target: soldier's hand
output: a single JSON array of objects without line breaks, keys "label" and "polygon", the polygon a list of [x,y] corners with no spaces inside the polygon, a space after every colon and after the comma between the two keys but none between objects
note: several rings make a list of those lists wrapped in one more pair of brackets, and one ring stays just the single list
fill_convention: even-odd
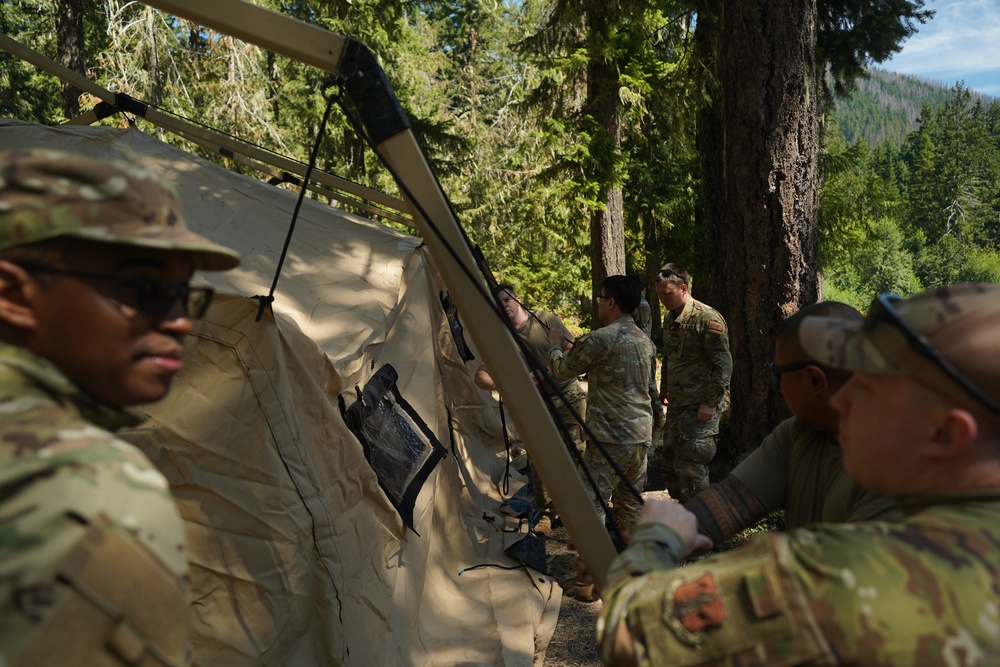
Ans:
[{"label": "soldier's hand", "polygon": [[706,422],[712,419],[716,413],[716,409],[713,407],[705,404],[701,404],[698,409],[697,418],[698,422]]},{"label": "soldier's hand", "polygon": [[695,552],[707,551],[713,547],[713,541],[698,531],[698,520],[696,515],[674,500],[647,498],[644,503],[639,524],[653,522],[663,524],[675,530],[683,541],[685,546],[683,558]]},{"label": "soldier's hand", "polygon": [[666,391],[660,391],[659,394],[659,399],[662,405],[667,405],[669,404],[668,397],[668,392]]},{"label": "soldier's hand", "polygon": [[[600,594],[600,590],[593,576],[589,571],[587,564],[577,555],[575,562],[575,568],[577,572],[577,580],[587,584],[594,584],[596,593]],[[627,545],[631,538],[631,533],[622,530],[619,534],[623,542]],[[575,547],[572,542],[568,542],[566,546],[567,550],[575,551]]]}]

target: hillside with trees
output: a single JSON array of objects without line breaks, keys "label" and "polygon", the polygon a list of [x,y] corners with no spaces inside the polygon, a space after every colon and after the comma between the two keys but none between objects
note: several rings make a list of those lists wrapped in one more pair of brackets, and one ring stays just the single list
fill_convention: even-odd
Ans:
[{"label": "hillside with trees", "polygon": [[[867,76],[856,81],[849,96],[837,97],[833,119],[841,134],[848,143],[863,141],[871,147],[891,142],[899,146],[910,132],[916,129],[921,110],[926,105],[939,110],[951,97],[949,84],[885,70],[877,67],[870,67]],[[982,100],[988,103],[991,99],[972,91],[972,101]]]}]

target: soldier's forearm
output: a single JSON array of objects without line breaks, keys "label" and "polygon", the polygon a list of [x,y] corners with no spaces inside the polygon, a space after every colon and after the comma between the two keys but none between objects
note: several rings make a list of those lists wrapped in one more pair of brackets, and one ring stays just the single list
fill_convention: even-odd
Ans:
[{"label": "soldier's forearm", "polygon": [[701,492],[684,506],[698,517],[700,532],[709,537],[716,545],[720,544],[742,530],[754,525],[767,515],[767,509],[745,484],[735,477],[731,475]]}]

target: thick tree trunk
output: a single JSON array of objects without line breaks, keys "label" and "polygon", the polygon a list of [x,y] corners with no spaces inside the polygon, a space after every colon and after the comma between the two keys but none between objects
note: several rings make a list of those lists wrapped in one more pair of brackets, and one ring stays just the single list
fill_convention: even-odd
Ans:
[{"label": "thick tree trunk", "polygon": [[[588,74],[588,106],[600,122],[602,131],[592,141],[592,153],[597,163],[595,173],[600,183],[600,200],[605,208],[593,211],[591,218],[591,252],[593,293],[598,295],[601,282],[609,275],[625,274],[623,193],[617,178],[619,166],[622,128],[621,124],[620,105],[617,94],[617,71],[613,63],[592,61]],[[592,304],[595,328],[601,326],[597,319],[596,299]]]},{"label": "thick tree trunk", "polygon": [[700,203],[695,213],[695,228],[703,231],[708,242],[697,245],[695,266],[690,267],[697,297],[717,309],[728,319],[731,312],[728,299],[728,270],[725,253],[719,251],[725,246],[726,214],[724,162],[725,135],[723,94],[721,88],[721,52],[724,3],[720,0],[704,0],[698,10],[698,19],[695,31],[695,46],[698,63],[696,78],[707,100],[700,108],[697,117],[696,145],[699,157],[700,175]]},{"label": "thick tree trunk", "polygon": [[657,221],[653,215],[643,215],[642,220],[642,228],[644,244],[644,251],[643,255],[644,267],[643,277],[644,281],[644,291],[643,295],[647,300],[650,306],[652,319],[650,335],[655,344],[662,340],[662,315],[658,298],[655,291],[656,277],[662,261],[655,250],[660,247]]},{"label": "thick tree trunk", "polygon": [[[58,60],[60,64],[77,73],[86,76],[86,63],[83,16],[84,12],[81,0],[56,0],[56,25]],[[79,100],[82,90],[64,81],[61,85],[62,101],[62,110],[65,118],[70,119],[78,116],[80,112]]]},{"label": "thick tree trunk", "polygon": [[737,460],[756,446],[787,412],[771,381],[767,364],[772,358],[776,329],[783,319],[817,298],[817,136],[815,62],[816,0],[739,0],[726,4],[723,64],[724,111],[726,120],[725,173],[724,264],[728,280],[730,337],[734,360],[732,391],[733,404],[725,459]]}]

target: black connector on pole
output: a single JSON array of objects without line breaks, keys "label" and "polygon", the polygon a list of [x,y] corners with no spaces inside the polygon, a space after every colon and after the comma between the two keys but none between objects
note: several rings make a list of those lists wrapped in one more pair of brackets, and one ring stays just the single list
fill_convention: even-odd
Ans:
[{"label": "black connector on pole", "polygon": [[372,51],[356,38],[347,37],[337,69],[342,82],[345,96],[356,110],[361,121],[376,144],[409,128],[410,122],[403,111],[385,74]]}]

